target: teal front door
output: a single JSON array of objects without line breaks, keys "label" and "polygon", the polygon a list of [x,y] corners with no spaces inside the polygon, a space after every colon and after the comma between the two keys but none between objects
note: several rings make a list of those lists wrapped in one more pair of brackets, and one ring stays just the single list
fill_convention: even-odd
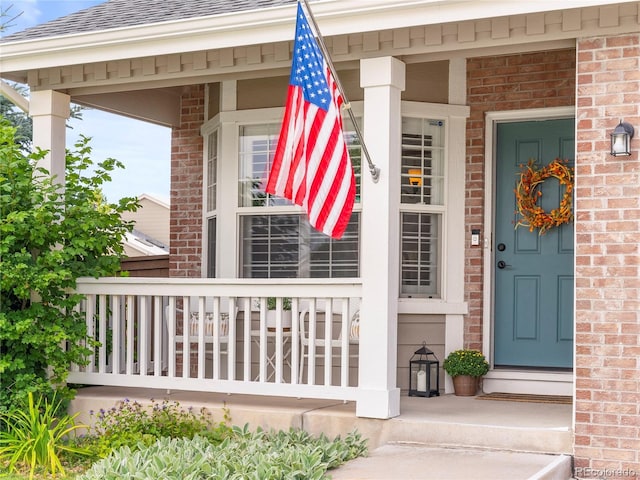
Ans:
[{"label": "teal front door", "polygon": [[[537,166],[543,166],[557,158],[566,159],[572,167],[574,160],[574,118],[536,121],[501,123],[497,125],[495,215],[495,236],[493,241],[495,286],[494,297],[494,363],[496,367],[551,368],[571,368],[573,355],[573,291],[574,227],[572,223],[552,228],[541,236],[537,229],[531,232],[527,227],[514,228],[518,220],[514,190],[518,182],[521,169],[531,159],[535,159]],[[546,212],[558,207],[565,190],[555,178],[543,181],[539,203]]]}]

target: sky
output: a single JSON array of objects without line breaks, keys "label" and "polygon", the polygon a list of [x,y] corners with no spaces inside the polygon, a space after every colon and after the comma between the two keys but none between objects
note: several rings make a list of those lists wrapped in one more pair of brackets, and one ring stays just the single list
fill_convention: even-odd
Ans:
[{"label": "sky", "polygon": [[[92,109],[84,109],[81,120],[70,119],[69,124],[73,129],[67,129],[67,147],[71,149],[81,135],[91,138],[92,160],[96,163],[107,158],[117,159],[125,165],[125,170],[116,170],[112,176],[112,182],[103,186],[103,191],[109,201],[113,202],[125,196],[137,197],[143,194],[149,194],[168,203],[170,186],[170,129],[168,128]],[[5,11],[9,8],[9,18],[20,14],[2,34],[5,35],[31,27],[103,2],[103,0],[0,0],[0,10]]]}]

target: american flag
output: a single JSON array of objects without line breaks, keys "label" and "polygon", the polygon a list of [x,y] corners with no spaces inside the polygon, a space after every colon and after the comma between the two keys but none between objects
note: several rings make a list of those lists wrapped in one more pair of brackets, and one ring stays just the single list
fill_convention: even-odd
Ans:
[{"label": "american flag", "polygon": [[353,208],[355,195],[355,180],[344,137],[340,110],[343,100],[310,27],[300,3],[298,3],[297,17],[292,66],[283,121],[277,146],[265,192],[286,198],[306,209],[311,226],[335,239],[341,238],[349,222]]}]

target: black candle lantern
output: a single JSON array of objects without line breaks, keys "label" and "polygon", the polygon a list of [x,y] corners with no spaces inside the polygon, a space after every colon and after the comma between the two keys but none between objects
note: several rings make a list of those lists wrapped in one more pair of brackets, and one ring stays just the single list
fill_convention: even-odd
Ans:
[{"label": "black candle lantern", "polygon": [[[417,396],[424,397],[439,396],[439,362],[434,353],[427,347],[424,341],[422,347],[415,352],[410,361],[410,373],[409,396]],[[433,359],[428,358],[431,355]]]}]

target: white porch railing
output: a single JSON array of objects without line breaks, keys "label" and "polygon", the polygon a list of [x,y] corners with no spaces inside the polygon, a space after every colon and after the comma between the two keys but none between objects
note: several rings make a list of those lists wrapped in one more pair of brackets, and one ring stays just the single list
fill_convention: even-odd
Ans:
[{"label": "white porch railing", "polygon": [[[88,365],[71,367],[68,383],[96,385],[125,386],[232,393],[349,400],[357,400],[357,331],[351,321],[358,317],[362,286],[354,280],[327,279],[315,280],[298,279],[276,284],[273,280],[154,278],[82,278],[77,283],[77,291],[86,297],[79,307],[85,314],[88,332],[98,343]],[[275,297],[275,313],[268,310],[268,297]],[[291,301],[291,316],[283,307],[283,298]],[[276,319],[269,323],[271,315]]]}]

